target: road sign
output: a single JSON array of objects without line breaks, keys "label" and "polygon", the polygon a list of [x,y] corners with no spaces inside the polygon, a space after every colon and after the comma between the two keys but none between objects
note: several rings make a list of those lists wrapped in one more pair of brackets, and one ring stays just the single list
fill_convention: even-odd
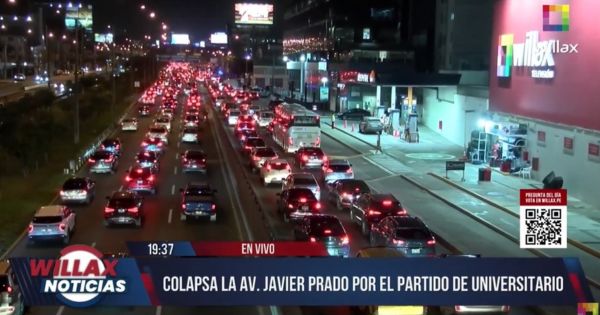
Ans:
[{"label": "road sign", "polygon": [[461,181],[465,181],[465,162],[463,161],[446,161],[446,178],[448,178],[448,171],[461,171],[463,172]]}]

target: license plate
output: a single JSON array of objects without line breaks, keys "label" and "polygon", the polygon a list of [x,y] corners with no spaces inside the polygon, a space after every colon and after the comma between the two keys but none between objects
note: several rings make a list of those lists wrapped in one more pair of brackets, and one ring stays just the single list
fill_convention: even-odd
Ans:
[{"label": "license plate", "polygon": [[304,211],[308,211],[309,209],[309,207],[307,206],[302,206],[302,210]]},{"label": "license plate", "polygon": [[144,182],[142,180],[138,180],[137,182],[138,184],[142,184]]},{"label": "license plate", "polygon": [[197,168],[197,165],[192,165],[192,168]]},{"label": "license plate", "polygon": [[416,248],[418,249],[411,249],[411,253],[414,254],[419,254],[421,251],[421,249],[420,249]]},{"label": "license plate", "polygon": [[311,155],[310,160],[314,160],[317,158],[313,156],[312,157]]},{"label": "license plate", "polygon": [[199,215],[203,215],[206,214],[202,211],[195,211],[195,214]]},{"label": "license plate", "polygon": [[118,213],[125,213],[125,209],[120,209],[119,208]]}]

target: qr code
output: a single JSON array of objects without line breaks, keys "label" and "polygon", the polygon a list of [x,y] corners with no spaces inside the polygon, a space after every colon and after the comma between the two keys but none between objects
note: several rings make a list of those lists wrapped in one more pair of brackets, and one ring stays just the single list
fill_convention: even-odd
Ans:
[{"label": "qr code", "polygon": [[522,206],[520,220],[520,242],[521,248],[566,248],[567,244],[567,222],[566,207],[561,206],[545,207]]}]

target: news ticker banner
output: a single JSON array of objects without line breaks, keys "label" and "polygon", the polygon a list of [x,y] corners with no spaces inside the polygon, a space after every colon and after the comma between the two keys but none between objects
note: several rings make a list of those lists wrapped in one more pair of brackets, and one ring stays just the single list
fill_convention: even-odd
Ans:
[{"label": "news ticker banner", "polygon": [[594,301],[578,259],[572,258],[315,258],[230,258],[170,257],[107,258],[94,248],[82,245],[72,245],[62,250],[59,258],[11,258],[10,262],[27,305],[52,305],[63,304],[74,307],[85,307],[93,305],[122,306],[175,305],[179,306],[238,305],[293,305],[297,306],[382,305],[572,305]]},{"label": "news ticker banner", "polygon": [[522,189],[520,192],[520,248],[527,248],[546,249],[561,248],[567,248],[567,191],[563,189],[550,190],[548,189]]}]

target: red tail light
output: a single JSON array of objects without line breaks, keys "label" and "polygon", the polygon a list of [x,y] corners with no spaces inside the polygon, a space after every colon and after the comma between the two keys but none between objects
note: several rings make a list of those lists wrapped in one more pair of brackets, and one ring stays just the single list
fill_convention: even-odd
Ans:
[{"label": "red tail light", "polygon": [[386,206],[390,206],[392,205],[392,201],[390,200],[385,200],[384,202],[383,200],[383,205]]},{"label": "red tail light", "polygon": [[291,145],[293,144],[293,139],[294,138],[290,137],[288,139],[288,144]]},{"label": "red tail light", "polygon": [[333,232],[329,229],[327,229],[322,232],[325,234],[330,234]]},{"label": "red tail light", "polygon": [[136,173],[140,174],[144,171],[140,168],[136,170]]},{"label": "red tail light", "polygon": [[148,178],[148,181],[152,181],[151,182],[155,180],[155,179],[154,175],[150,175]]},{"label": "red tail light", "polygon": [[28,232],[32,232],[34,227],[33,226],[31,223],[28,227]]},{"label": "red tail light", "polygon": [[289,165],[287,165],[286,168],[288,171],[289,172],[291,173],[291,166]]},{"label": "red tail light", "polygon": [[318,201],[315,205],[315,208],[318,210],[320,210],[322,206],[321,205]]},{"label": "red tail light", "polygon": [[157,145],[158,147],[162,147],[163,145],[162,141],[161,143],[160,141]]},{"label": "red tail light", "polygon": [[149,144],[145,141],[143,141],[141,145],[143,146],[147,146]]},{"label": "red tail light", "polygon": [[206,159],[204,158],[200,161],[202,161],[202,163],[206,163]]},{"label": "red tail light", "polygon": [[127,175],[125,179],[125,181],[129,182],[130,181],[133,179],[128,175]]},{"label": "red tail light", "polygon": [[504,305],[503,307],[502,305],[501,311],[504,312],[508,313],[510,310],[510,306],[508,306]]},{"label": "red tail light", "polygon": [[300,198],[299,202],[300,201],[302,203],[306,203],[307,199],[305,198]]},{"label": "red tail light", "polygon": [[212,210],[216,210],[216,204],[212,204],[211,209]]},{"label": "red tail light", "polygon": [[315,242],[318,240],[314,237],[311,237],[309,238],[310,242]]},{"label": "red tail light", "polygon": [[90,163],[94,163],[97,161],[95,159],[91,158],[89,158],[88,161]]},{"label": "red tail light", "polygon": [[255,157],[254,155],[253,160],[256,161],[260,160],[260,157],[256,156]]},{"label": "red tail light", "polygon": [[435,239],[430,239],[432,240],[428,240],[427,243],[428,246],[432,246],[436,244],[436,243]]},{"label": "red tail light", "polygon": [[343,192],[342,195],[343,198],[345,198],[349,195],[345,192]]},{"label": "red tail light", "polygon": [[307,155],[303,155],[302,158],[303,161],[308,161],[308,156]]},{"label": "red tail light", "polygon": [[372,210],[368,210],[368,215],[370,216],[377,215],[381,215],[381,212],[380,211]]},{"label": "red tail light", "polygon": [[344,236],[342,239],[342,244],[345,245],[349,244],[349,238],[348,236]]},{"label": "red tail light", "polygon": [[109,207],[105,207],[104,212],[107,213],[112,213],[116,210],[114,209]]},{"label": "red tail light", "polygon": [[325,155],[323,155],[323,159],[322,157],[323,161],[327,161],[328,159],[329,158]]},{"label": "red tail light", "polygon": [[407,211],[405,209],[401,209],[401,210],[397,212],[397,216],[398,215],[402,216],[407,215]]},{"label": "red tail light", "polygon": [[394,245],[403,245],[406,243],[402,240],[393,240]]},{"label": "red tail light", "polygon": [[329,169],[326,169],[326,173],[333,173],[333,170],[331,168],[327,168]]},{"label": "red tail light", "polygon": [[137,207],[131,207],[133,208],[129,208],[128,211],[128,212],[133,213],[137,213],[139,212],[139,208]]},{"label": "red tail light", "polygon": [[315,144],[316,146],[320,146],[320,141],[321,143],[320,137],[317,137]]},{"label": "red tail light", "polygon": [[186,205],[184,202],[181,206],[181,208],[185,210],[186,209]]},{"label": "red tail light", "polygon": [[113,161],[113,157],[110,157],[110,158],[103,160],[107,163],[112,163]]},{"label": "red tail light", "polygon": [[63,223],[59,224],[59,229],[60,231],[64,231],[66,227],[67,226]]},{"label": "red tail light", "polygon": [[350,168],[345,172],[348,174],[352,174],[353,173],[353,169],[351,168]]},{"label": "red tail light", "polygon": [[269,163],[266,168],[268,170],[266,171],[271,171],[272,169],[271,165]]},{"label": "red tail light", "polygon": [[293,204],[288,204],[288,208],[291,209],[295,208],[294,207]]}]

